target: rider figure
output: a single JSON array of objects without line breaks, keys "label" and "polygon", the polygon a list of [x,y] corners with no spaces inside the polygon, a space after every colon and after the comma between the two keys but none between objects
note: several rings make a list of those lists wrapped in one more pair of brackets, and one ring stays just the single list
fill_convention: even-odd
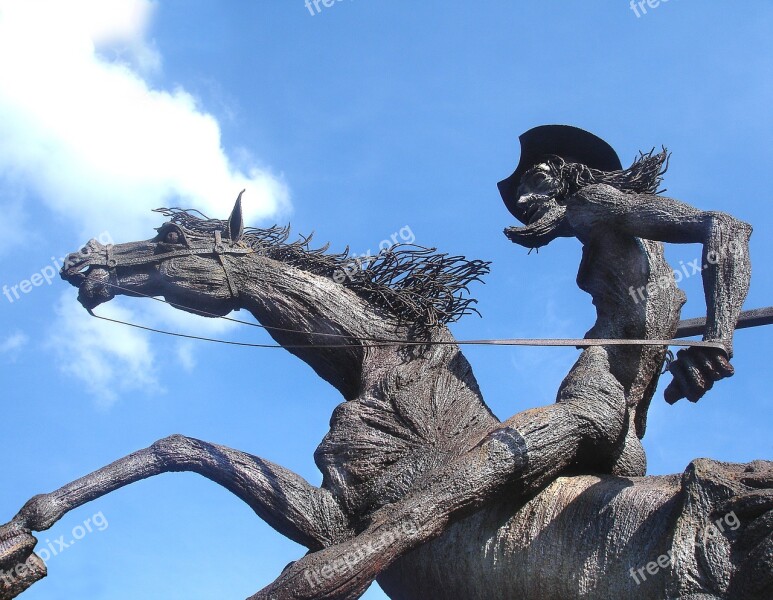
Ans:
[{"label": "rider figure", "polygon": [[[703,244],[702,272],[707,308],[707,323],[704,341],[722,342],[726,350],[694,347],[681,351],[670,367],[673,378],[664,395],[671,404],[684,396],[695,403],[716,381],[733,373],[731,364],[733,330],[748,290],[750,273],[748,243],[752,227],[724,213],[702,211],[656,193],[667,164],[667,152],[642,154],[628,169],[623,169],[617,154],[605,141],[582,129],[560,125],[548,125],[531,129],[521,136],[521,162],[512,175],[498,184],[507,209],[525,226],[506,228],[505,235],[514,242],[528,248],[540,248],[559,236],[576,236],[583,245],[583,256],[577,279],[580,288],[592,295],[598,319],[586,337],[669,339],[675,334],[684,297],[663,255],[662,242]],[[656,387],[666,349],[646,346],[612,346],[586,350],[573,371],[593,356],[596,367],[612,375],[622,387],[627,408],[624,445],[617,448],[609,472],[637,476],[644,473],[644,455],[637,439],[644,435],[648,405]],[[559,393],[559,402],[568,382],[577,378],[571,372]],[[645,292],[631,296],[631,289]]]}]

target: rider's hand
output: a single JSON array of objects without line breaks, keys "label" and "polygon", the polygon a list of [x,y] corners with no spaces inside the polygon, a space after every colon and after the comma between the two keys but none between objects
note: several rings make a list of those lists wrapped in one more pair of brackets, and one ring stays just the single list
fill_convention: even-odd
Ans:
[{"label": "rider's hand", "polygon": [[691,347],[678,351],[677,357],[670,365],[669,370],[673,376],[673,380],[666,389],[664,395],[667,402],[672,404],[685,397],[692,402],[696,402],[709,390],[713,387],[714,382],[733,375],[735,371],[723,350],[712,348]]}]

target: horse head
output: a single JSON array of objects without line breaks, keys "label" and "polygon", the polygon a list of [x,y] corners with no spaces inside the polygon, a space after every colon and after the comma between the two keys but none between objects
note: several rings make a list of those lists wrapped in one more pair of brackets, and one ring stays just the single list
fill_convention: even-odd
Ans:
[{"label": "horse head", "polygon": [[92,238],[80,251],[68,255],[61,270],[61,277],[79,289],[78,300],[88,311],[112,299],[117,295],[140,296],[161,296],[179,308],[203,315],[224,315],[236,308],[235,300],[238,295],[228,266],[230,257],[241,257],[255,252],[243,239],[244,228],[240,192],[230,217],[227,221],[203,219],[185,219],[180,216],[189,214],[173,209],[158,209],[162,213],[173,218],[157,228],[157,235],[144,241],[104,245]]}]

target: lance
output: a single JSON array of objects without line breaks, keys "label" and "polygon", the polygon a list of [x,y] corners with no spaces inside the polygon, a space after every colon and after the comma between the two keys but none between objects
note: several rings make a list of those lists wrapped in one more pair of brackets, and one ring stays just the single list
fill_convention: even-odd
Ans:
[{"label": "lance", "polygon": [[[773,324],[773,307],[767,307],[744,311],[740,314],[737,322],[736,329],[756,327]],[[683,320],[679,323],[675,338],[683,338],[692,336],[701,335],[705,332],[706,322],[706,317]]]}]

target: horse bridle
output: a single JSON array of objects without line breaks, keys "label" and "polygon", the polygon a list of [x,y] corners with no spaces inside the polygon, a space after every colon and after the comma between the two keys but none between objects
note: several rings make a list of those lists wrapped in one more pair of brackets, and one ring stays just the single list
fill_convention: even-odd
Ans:
[{"label": "horse bridle", "polygon": [[103,268],[108,271],[111,282],[117,283],[117,268],[160,263],[171,258],[187,256],[216,256],[219,263],[223,269],[231,296],[235,299],[240,295],[224,259],[224,255],[247,255],[255,252],[254,248],[236,246],[229,240],[223,240],[221,231],[215,230],[212,244],[190,245],[186,236],[183,235],[184,244],[187,247],[135,258],[127,258],[116,256],[113,252],[114,244],[109,244],[105,246],[104,252],[96,252],[92,250],[88,259],[78,263],[77,268],[79,272],[85,267],[94,267]]}]

